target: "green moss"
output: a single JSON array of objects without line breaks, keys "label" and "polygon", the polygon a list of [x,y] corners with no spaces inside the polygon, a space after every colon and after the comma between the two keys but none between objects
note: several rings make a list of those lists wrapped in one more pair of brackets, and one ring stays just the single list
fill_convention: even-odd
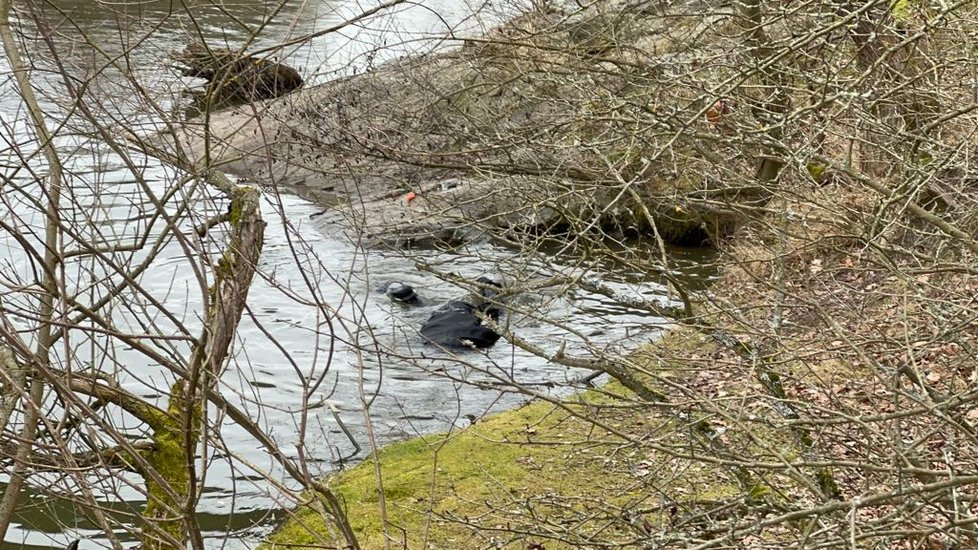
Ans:
[{"label": "green moss", "polygon": [[894,0],[890,2],[890,9],[895,19],[900,20],[905,20],[909,18],[910,14],[911,4],[911,0]]},{"label": "green moss", "polygon": [[[257,201],[257,193],[255,189],[249,186],[238,185],[233,189],[231,203],[229,207],[229,220],[233,229],[237,228],[243,218],[244,209],[258,208]],[[238,238],[233,234],[231,243],[227,246],[218,262],[215,274],[218,280],[233,277],[234,258],[237,253]]]},{"label": "green moss", "polygon": [[768,486],[761,484],[755,484],[748,496],[748,500],[759,501],[763,501],[772,494],[772,490]]},{"label": "green moss", "polygon": [[[447,518],[467,518],[471,521],[494,524],[517,503],[535,495],[559,494],[571,500],[608,500],[607,483],[616,479],[601,460],[590,459],[597,453],[593,443],[587,445],[590,452],[583,453],[585,445],[566,441],[583,441],[584,425],[546,403],[538,403],[489,418],[463,431],[419,438],[386,447],[370,460],[333,478],[330,484],[347,506],[350,522],[364,548],[383,547],[383,526],[380,518],[378,486],[373,460],[380,460],[388,518],[388,530],[398,541],[404,535],[412,548],[420,546],[427,524],[438,541],[459,541],[473,536],[461,523]],[[302,544],[320,544],[329,539],[326,526],[318,514],[309,509],[303,509],[268,541],[273,548]]]},{"label": "green moss", "polygon": [[229,209],[229,218],[232,226],[236,226],[239,224],[242,217],[243,207],[246,195],[245,192],[251,188],[245,186],[239,193],[235,193],[235,195],[232,199]]},{"label": "green moss", "polygon": [[[383,547],[383,526],[380,519],[378,486],[373,461],[379,459],[387,508],[389,531],[398,539],[405,533],[412,549],[421,543],[426,522],[440,523],[438,539],[447,540],[467,536],[462,526],[440,521],[439,515],[462,517],[480,513],[481,504],[488,501],[506,501],[518,495],[540,491],[576,492],[580,488],[558,468],[546,467],[563,461],[573,445],[557,441],[540,444],[543,433],[567,420],[566,413],[555,412],[552,404],[539,403],[487,419],[463,431],[418,438],[388,446],[361,465],[333,477],[330,484],[347,506],[350,522],[364,548]],[[300,512],[269,540],[271,548],[283,548],[301,544],[321,544],[328,539],[326,528],[318,514],[308,508]],[[591,474],[601,475],[600,466],[596,464]],[[427,506],[433,499],[434,507]]]},{"label": "green moss", "polygon": [[[573,524],[575,536],[585,537],[600,532],[604,541],[616,537],[608,513],[618,508],[630,509],[679,487],[675,494],[694,501],[727,499],[739,494],[738,486],[710,465],[634,447],[627,441],[569,413],[567,409],[582,413],[617,431],[639,437],[674,438],[680,446],[689,427],[679,420],[646,422],[652,411],[646,407],[623,406],[632,396],[614,381],[597,389],[568,398],[562,408],[542,401],[494,416],[463,430],[413,439],[386,447],[366,462],[330,478],[329,485],[344,502],[350,523],[364,550],[384,548],[384,540],[374,459],[380,462],[392,547],[444,549],[481,548],[500,543],[500,539],[489,540],[501,525],[513,532],[538,532],[539,525]],[[335,531],[312,506],[302,506],[267,543],[266,548],[340,545]],[[635,358],[652,369],[667,372],[673,367],[661,359],[684,351],[704,349],[704,337],[692,331],[677,331]],[[580,548],[571,540],[545,540],[547,550]],[[515,536],[505,548],[524,548],[526,541]],[[647,520],[655,526],[669,518],[650,515]],[[635,534],[622,530],[622,545]],[[763,487],[757,489],[759,498],[765,496]],[[636,477],[636,469],[648,471]]]},{"label": "green moss", "polygon": [[[182,511],[185,507],[191,481],[187,465],[188,449],[194,449],[199,438],[202,410],[199,403],[188,402],[185,395],[185,384],[183,380],[179,380],[172,385],[167,417],[160,425],[155,427],[153,436],[154,448],[146,457],[156,475],[145,475],[148,496],[147,503],[143,516],[147,524],[144,529],[143,548],[151,550],[182,548],[182,545],[173,545],[165,540],[164,534],[178,541],[186,541],[187,533]],[[189,419],[190,433],[185,432]]]},{"label": "green moss", "polygon": [[826,176],[827,166],[817,163],[809,163],[806,168],[809,174],[813,180],[817,183],[821,183],[825,180]]},{"label": "green moss", "polygon": [[917,154],[916,161],[919,165],[924,166],[930,165],[934,162],[934,158],[932,154],[926,151],[922,151]]}]

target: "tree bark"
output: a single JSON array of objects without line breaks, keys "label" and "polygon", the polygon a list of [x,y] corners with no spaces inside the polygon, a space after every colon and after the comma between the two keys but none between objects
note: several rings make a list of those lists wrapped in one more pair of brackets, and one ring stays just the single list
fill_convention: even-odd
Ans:
[{"label": "tree bark", "polygon": [[148,501],[143,520],[148,524],[143,533],[143,548],[147,550],[182,550],[192,534],[196,534],[195,509],[199,494],[196,489],[196,450],[201,441],[201,429],[205,420],[206,394],[216,386],[247,301],[248,292],[256,271],[263,245],[265,222],[261,219],[258,189],[234,184],[222,174],[215,172],[206,176],[211,184],[225,193],[230,200],[230,236],[224,252],[215,269],[213,285],[208,290],[204,330],[192,352],[188,380],[177,380],[171,388],[169,407],[164,426],[155,430],[153,438],[155,447],[148,459],[164,483],[147,475]]}]

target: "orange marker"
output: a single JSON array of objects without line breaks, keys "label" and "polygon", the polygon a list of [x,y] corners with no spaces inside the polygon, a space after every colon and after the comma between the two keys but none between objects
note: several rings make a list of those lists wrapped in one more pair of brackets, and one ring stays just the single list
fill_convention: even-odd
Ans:
[{"label": "orange marker", "polygon": [[417,194],[412,191],[407,193],[405,197],[408,204],[410,204],[413,200],[417,198]]}]

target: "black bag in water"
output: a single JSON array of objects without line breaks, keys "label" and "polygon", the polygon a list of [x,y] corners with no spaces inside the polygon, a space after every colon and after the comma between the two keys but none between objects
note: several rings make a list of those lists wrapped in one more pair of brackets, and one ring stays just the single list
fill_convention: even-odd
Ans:
[{"label": "black bag in water", "polygon": [[476,316],[476,312],[480,311],[489,318],[498,321],[500,314],[500,310],[488,304],[478,307],[461,300],[452,300],[434,312],[421,328],[421,336],[432,343],[447,347],[460,348],[487,348],[492,346],[500,339],[500,335],[482,323],[481,319]]}]

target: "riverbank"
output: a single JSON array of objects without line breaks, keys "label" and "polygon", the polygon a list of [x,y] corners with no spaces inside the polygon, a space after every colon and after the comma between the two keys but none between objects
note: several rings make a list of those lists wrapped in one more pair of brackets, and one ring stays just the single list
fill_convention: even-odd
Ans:
[{"label": "riverbank", "polygon": [[[676,244],[697,245],[727,235],[744,215],[683,196],[688,191],[711,192],[711,201],[726,194],[723,184],[710,178],[698,145],[668,137],[678,128],[691,125],[708,133],[712,124],[703,118],[704,105],[716,100],[673,82],[707,53],[688,50],[681,37],[707,30],[717,17],[665,18],[643,2],[602,1],[574,10],[550,8],[524,13],[480,38],[454,39],[454,47],[386,63],[364,74],[302,89],[275,100],[217,112],[185,122],[173,131],[157,136],[157,145],[186,154],[189,166],[206,164],[325,205],[324,221],[359,240],[397,245],[468,241],[489,234],[508,237],[518,234],[583,230],[586,225],[660,236]],[[666,158],[657,144],[666,138],[674,142]],[[661,118],[662,125],[641,122],[649,114]],[[749,167],[741,160],[730,158],[728,168]],[[746,201],[745,189],[736,191]]]},{"label": "riverbank", "polygon": [[[614,539],[623,546],[666,526],[677,517],[676,502],[664,494],[681,494],[692,501],[720,499],[737,495],[736,485],[716,478],[714,471],[695,461],[642,448],[638,442],[683,430],[682,424],[613,382],[560,401],[537,400],[523,407],[488,417],[462,430],[419,437],[387,446],[361,464],[329,477],[328,486],[343,499],[351,525],[364,549],[384,549],[387,536],[393,548],[459,549],[496,547],[566,549],[586,547],[596,533],[606,542]],[[331,529],[314,507],[300,507],[267,542],[268,549],[331,544]],[[708,342],[692,333],[676,331],[639,354],[639,360],[651,367],[655,357],[670,357],[708,349]],[[679,365],[658,364],[652,370],[664,374]],[[383,487],[386,522],[382,520],[379,487]]]},{"label": "riverbank", "polygon": [[[953,493],[971,499],[975,477],[968,473],[978,455],[973,429],[978,416],[974,349],[978,349],[978,276],[964,267],[974,256],[964,252],[958,268],[919,269],[916,259],[839,236],[844,227],[849,235],[877,215],[869,193],[839,186],[809,190],[772,207],[796,215],[802,229],[788,236],[775,223],[745,227],[743,238],[723,251],[727,262],[710,295],[693,306],[698,314],[634,355],[603,366],[617,381],[561,401],[542,401],[483,420],[462,431],[416,438],[384,449],[362,464],[331,477],[328,483],[341,497],[364,549],[385,548],[385,532],[393,548],[492,548],[553,549],[628,547],[801,547],[812,537],[843,545],[855,520],[860,536],[879,538],[892,548],[932,548],[953,536],[968,541],[968,529],[949,525],[940,507],[953,505]],[[335,544],[327,522],[311,507],[302,507],[267,544],[276,548]],[[916,239],[924,249],[946,241],[917,223],[889,227],[889,239]],[[385,496],[386,523],[381,519],[380,490]],[[895,523],[919,526],[893,534]]]}]

